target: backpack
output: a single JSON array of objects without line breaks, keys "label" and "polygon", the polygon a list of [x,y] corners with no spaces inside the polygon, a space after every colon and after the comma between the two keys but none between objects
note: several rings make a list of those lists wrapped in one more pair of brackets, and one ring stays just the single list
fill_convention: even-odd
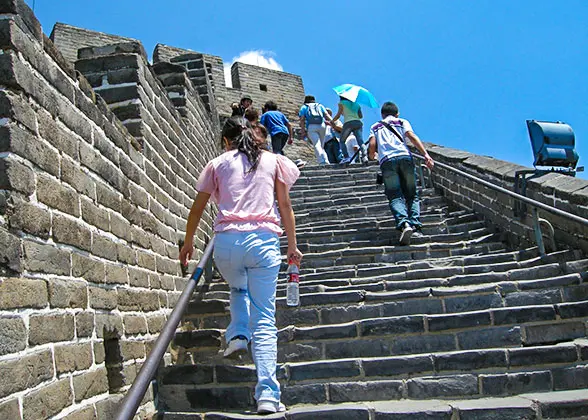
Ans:
[{"label": "backpack", "polygon": [[324,120],[323,115],[320,109],[320,105],[317,103],[308,103],[310,104],[305,104],[307,105],[306,118],[308,124],[322,124]]}]

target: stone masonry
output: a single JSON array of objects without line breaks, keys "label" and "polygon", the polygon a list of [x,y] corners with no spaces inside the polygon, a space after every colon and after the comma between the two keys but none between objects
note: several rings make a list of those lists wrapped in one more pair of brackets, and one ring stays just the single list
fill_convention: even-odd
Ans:
[{"label": "stone masonry", "polygon": [[[194,184],[205,163],[219,153],[218,130],[182,66],[161,64],[151,67],[139,42],[106,37],[100,46],[80,45],[79,60],[63,56],[50,39],[43,35],[38,21],[23,1],[1,1],[0,40],[4,54],[0,55],[0,308],[0,419],[76,418],[113,419],[113,406],[134,378],[185,284],[177,259],[178,245],[195,192]],[[203,216],[203,230],[197,237],[199,253],[210,236],[213,207]],[[152,394],[146,396],[143,413],[153,412]]]},{"label": "stone masonry", "polygon": [[[158,44],[151,65],[140,41],[57,24],[49,39],[24,0],[0,0],[0,305],[0,419],[113,419],[117,403],[130,386],[186,283],[176,258],[199,175],[207,161],[220,154],[219,122],[229,114],[229,105],[247,92],[259,107],[268,99],[275,99],[293,122],[304,97],[301,77],[235,62],[232,68],[233,88],[225,87],[221,58]],[[513,355],[523,360],[525,351],[508,351],[509,367],[497,372],[503,356],[492,353],[489,370],[452,377],[440,388],[427,376],[396,384],[397,379],[369,381],[367,395],[389,395],[381,388],[394,382],[400,395],[441,397],[449,389],[485,395],[505,389],[542,391],[548,383],[554,390],[586,387],[586,344],[573,341],[586,335],[584,260],[571,248],[587,250],[587,232],[577,226],[542,213],[554,226],[558,253],[536,263],[534,250],[511,256],[499,238],[514,246],[529,247],[529,219],[514,219],[511,201],[439,168],[431,174],[436,193],[457,209],[450,214],[459,227],[431,233],[467,238],[473,247],[453,252],[444,244],[399,251],[377,241],[385,230],[361,231],[333,236],[329,232],[342,226],[314,226],[319,218],[351,219],[379,212],[387,205],[360,206],[382,198],[372,194],[362,198],[366,180],[374,173],[351,170],[344,175],[351,177],[332,198],[320,198],[331,180],[326,169],[311,168],[295,195],[300,204],[295,210],[308,218],[306,252],[315,252],[304,275],[315,275],[316,284],[308,283],[307,311],[281,313],[281,326],[297,325],[281,333],[281,340],[294,350],[283,361],[304,362],[293,371],[291,394],[324,403],[343,401],[357,389],[340,379],[316,389],[312,375],[330,375],[331,365],[315,365],[333,349],[348,352],[354,359],[340,365],[347,378],[368,374],[360,357],[372,356],[373,342],[388,356],[399,355],[417,341],[426,347],[429,339],[417,339],[413,334],[429,333],[446,339],[447,349],[457,342],[474,349],[477,341],[545,344],[547,360],[567,360],[551,370],[532,369],[527,376],[513,366]],[[452,294],[434,296],[434,303],[428,303],[431,281],[465,281],[458,271],[427,266],[428,260],[471,252],[477,254],[462,262],[482,278],[485,259],[496,261],[496,271],[508,271],[508,282],[489,290],[479,283],[467,306],[484,312],[473,317],[458,314],[438,319],[430,315],[464,312]],[[373,300],[394,300],[399,276],[358,287],[335,278],[341,274],[320,268],[337,265],[354,254],[359,259],[346,269],[352,278],[398,273],[398,267],[358,267],[373,257],[386,264],[418,258],[413,266],[402,265],[403,287],[416,289],[400,313],[393,302],[386,302],[386,313],[360,309],[368,291],[384,291]],[[531,181],[528,196],[585,217],[588,203],[588,182],[552,174]],[[514,165],[430,144],[433,157],[511,189]],[[213,302],[190,308],[198,328],[218,330],[178,335],[178,342],[200,336],[219,347],[219,332],[226,324],[224,285],[218,285],[207,298]],[[437,359],[430,369],[420,370],[420,359],[407,366],[419,372],[451,371],[469,355],[458,354]],[[196,241],[196,260],[212,234],[213,205],[205,213]],[[204,371],[213,381],[251,373],[251,369],[215,368]],[[393,354],[381,331],[394,332],[397,328],[406,335]],[[152,389],[144,399],[138,418],[148,418],[155,410]],[[509,308],[526,302],[542,311],[496,310],[496,298]],[[314,316],[328,324],[349,320],[357,323],[329,328],[313,327]],[[369,252],[348,247],[357,233],[361,238],[360,247],[373,240]],[[353,302],[350,308],[328,308],[320,313],[313,305]],[[403,319],[365,322],[358,319],[401,314]],[[344,285],[349,288],[324,295],[326,289]],[[373,336],[357,347],[351,338]],[[230,393],[249,392],[247,386],[231,388]],[[360,203],[359,207],[340,211],[338,206]],[[327,235],[336,242],[335,246],[319,239]],[[353,184],[357,189],[351,197],[345,189]],[[169,365],[176,357],[169,353],[164,362]],[[565,353],[553,343],[565,342]],[[385,362],[407,364],[404,358]],[[500,251],[501,257],[484,256]],[[541,283],[533,283],[541,272]]]}]

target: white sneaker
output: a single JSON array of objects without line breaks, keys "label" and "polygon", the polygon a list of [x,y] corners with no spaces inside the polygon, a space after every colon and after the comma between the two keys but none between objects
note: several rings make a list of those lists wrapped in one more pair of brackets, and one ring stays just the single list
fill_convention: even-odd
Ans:
[{"label": "white sneaker", "polygon": [[347,164],[351,162],[351,158],[347,157],[348,158],[343,158],[340,163],[340,164],[344,165],[342,164]]},{"label": "white sneaker", "polygon": [[407,223],[404,223],[404,226],[401,233],[399,241],[401,245],[409,245],[411,237],[414,231],[411,226]]},{"label": "white sneaker", "polygon": [[226,358],[238,358],[239,356],[247,354],[247,349],[248,341],[244,338],[240,338],[243,336],[239,336],[230,340],[226,349],[222,355]]},{"label": "white sneaker", "polygon": [[298,159],[294,162],[299,169],[303,168],[307,163],[306,161],[299,159]]},{"label": "white sneaker", "polygon": [[280,402],[269,401],[265,400],[260,400],[262,401],[258,401],[257,410],[257,414],[270,414],[278,412],[286,412],[286,406]]}]

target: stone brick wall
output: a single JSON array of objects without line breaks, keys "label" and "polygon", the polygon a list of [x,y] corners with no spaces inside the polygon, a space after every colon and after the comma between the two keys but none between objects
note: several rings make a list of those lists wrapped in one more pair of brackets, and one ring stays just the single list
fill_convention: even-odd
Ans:
[{"label": "stone brick wall", "polygon": [[62,23],[56,23],[50,36],[53,43],[67,61],[72,65],[78,58],[78,49],[85,47],[92,47],[124,42],[138,42],[135,39],[93,31],[76,27]]},{"label": "stone brick wall", "polygon": [[[136,375],[185,284],[177,261],[178,245],[195,192],[195,180],[206,162],[221,151],[211,117],[182,68],[156,69],[149,67],[141,44],[128,42],[82,50],[82,59],[76,62],[77,72],[42,33],[38,22],[23,0],[0,2],[0,42],[4,53],[0,55],[0,269],[0,419],[66,418],[70,419],[113,418],[116,404]],[[201,250],[211,231],[213,208],[204,215],[204,229],[196,243]],[[153,411],[152,395],[148,394],[141,410],[141,418]]]},{"label": "stone brick wall", "polygon": [[[273,70],[237,62],[232,65],[231,72],[233,88],[228,88],[225,83],[223,62],[221,58],[216,56],[203,54],[211,79],[218,112],[222,118],[230,116],[231,112],[230,106],[232,102],[238,102],[244,94],[248,94],[254,101],[253,105],[260,110],[264,103],[269,100],[274,100],[291,121],[297,124],[298,118],[298,112],[304,100],[304,89],[302,77],[290,73]],[[157,44],[154,54],[154,63],[162,61],[171,61],[178,56],[195,52],[159,44]]]},{"label": "stone brick wall", "polygon": [[[476,211],[506,234],[513,243],[514,247],[521,245],[535,245],[534,232],[532,228],[532,210],[529,205],[525,214],[521,217],[514,217],[515,202],[513,198],[471,181],[463,176],[437,166],[432,173],[432,179],[435,187],[443,192],[447,198],[462,207]],[[588,218],[588,181],[560,174],[550,173],[545,175],[528,179],[527,196],[530,198],[584,218]],[[426,144],[427,149],[434,159],[514,192],[515,171],[529,168],[485,156],[481,156],[433,144]],[[560,249],[568,246],[582,249],[588,253],[588,229],[561,217],[539,210],[539,217],[548,220],[555,229],[555,239]],[[544,232],[548,231],[543,227]]]}]

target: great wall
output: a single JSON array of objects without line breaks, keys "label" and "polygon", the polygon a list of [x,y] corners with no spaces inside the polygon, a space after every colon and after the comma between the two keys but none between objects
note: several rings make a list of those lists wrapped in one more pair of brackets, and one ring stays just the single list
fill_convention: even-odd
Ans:
[{"label": "great wall", "polygon": [[[164,45],[156,46],[151,64],[140,41],[57,23],[48,38],[30,8],[21,0],[4,0],[0,2],[0,286],[0,419],[114,419],[121,399],[136,376],[185,285],[178,259],[178,245],[195,192],[194,183],[206,162],[220,153],[219,124],[229,113],[229,104],[248,93],[257,105],[274,98],[292,122],[305,95],[301,76],[239,63],[232,64],[232,88],[225,85],[221,58]],[[308,165],[292,191],[304,259],[301,307],[286,308],[283,283],[278,286],[279,370],[287,412],[265,417],[273,419],[535,419],[588,418],[588,258],[588,227],[542,210],[541,217],[554,226],[553,245],[542,255],[535,244],[531,208],[515,218],[513,197],[476,183],[460,173],[470,174],[512,191],[518,165],[429,143],[428,150],[436,161],[456,167],[461,173],[438,167],[422,182],[424,237],[407,246],[399,246],[384,194],[374,183],[377,166],[323,167]],[[145,396],[135,418],[186,419],[243,419],[251,408],[254,371],[250,361],[234,366],[218,359],[228,318],[228,286],[216,278],[190,305],[154,383]],[[580,217],[588,218],[588,181],[552,173],[530,179],[526,196]],[[196,242],[199,256],[212,235],[213,207],[206,212]],[[286,152],[298,156],[312,152],[299,140]]]}]

